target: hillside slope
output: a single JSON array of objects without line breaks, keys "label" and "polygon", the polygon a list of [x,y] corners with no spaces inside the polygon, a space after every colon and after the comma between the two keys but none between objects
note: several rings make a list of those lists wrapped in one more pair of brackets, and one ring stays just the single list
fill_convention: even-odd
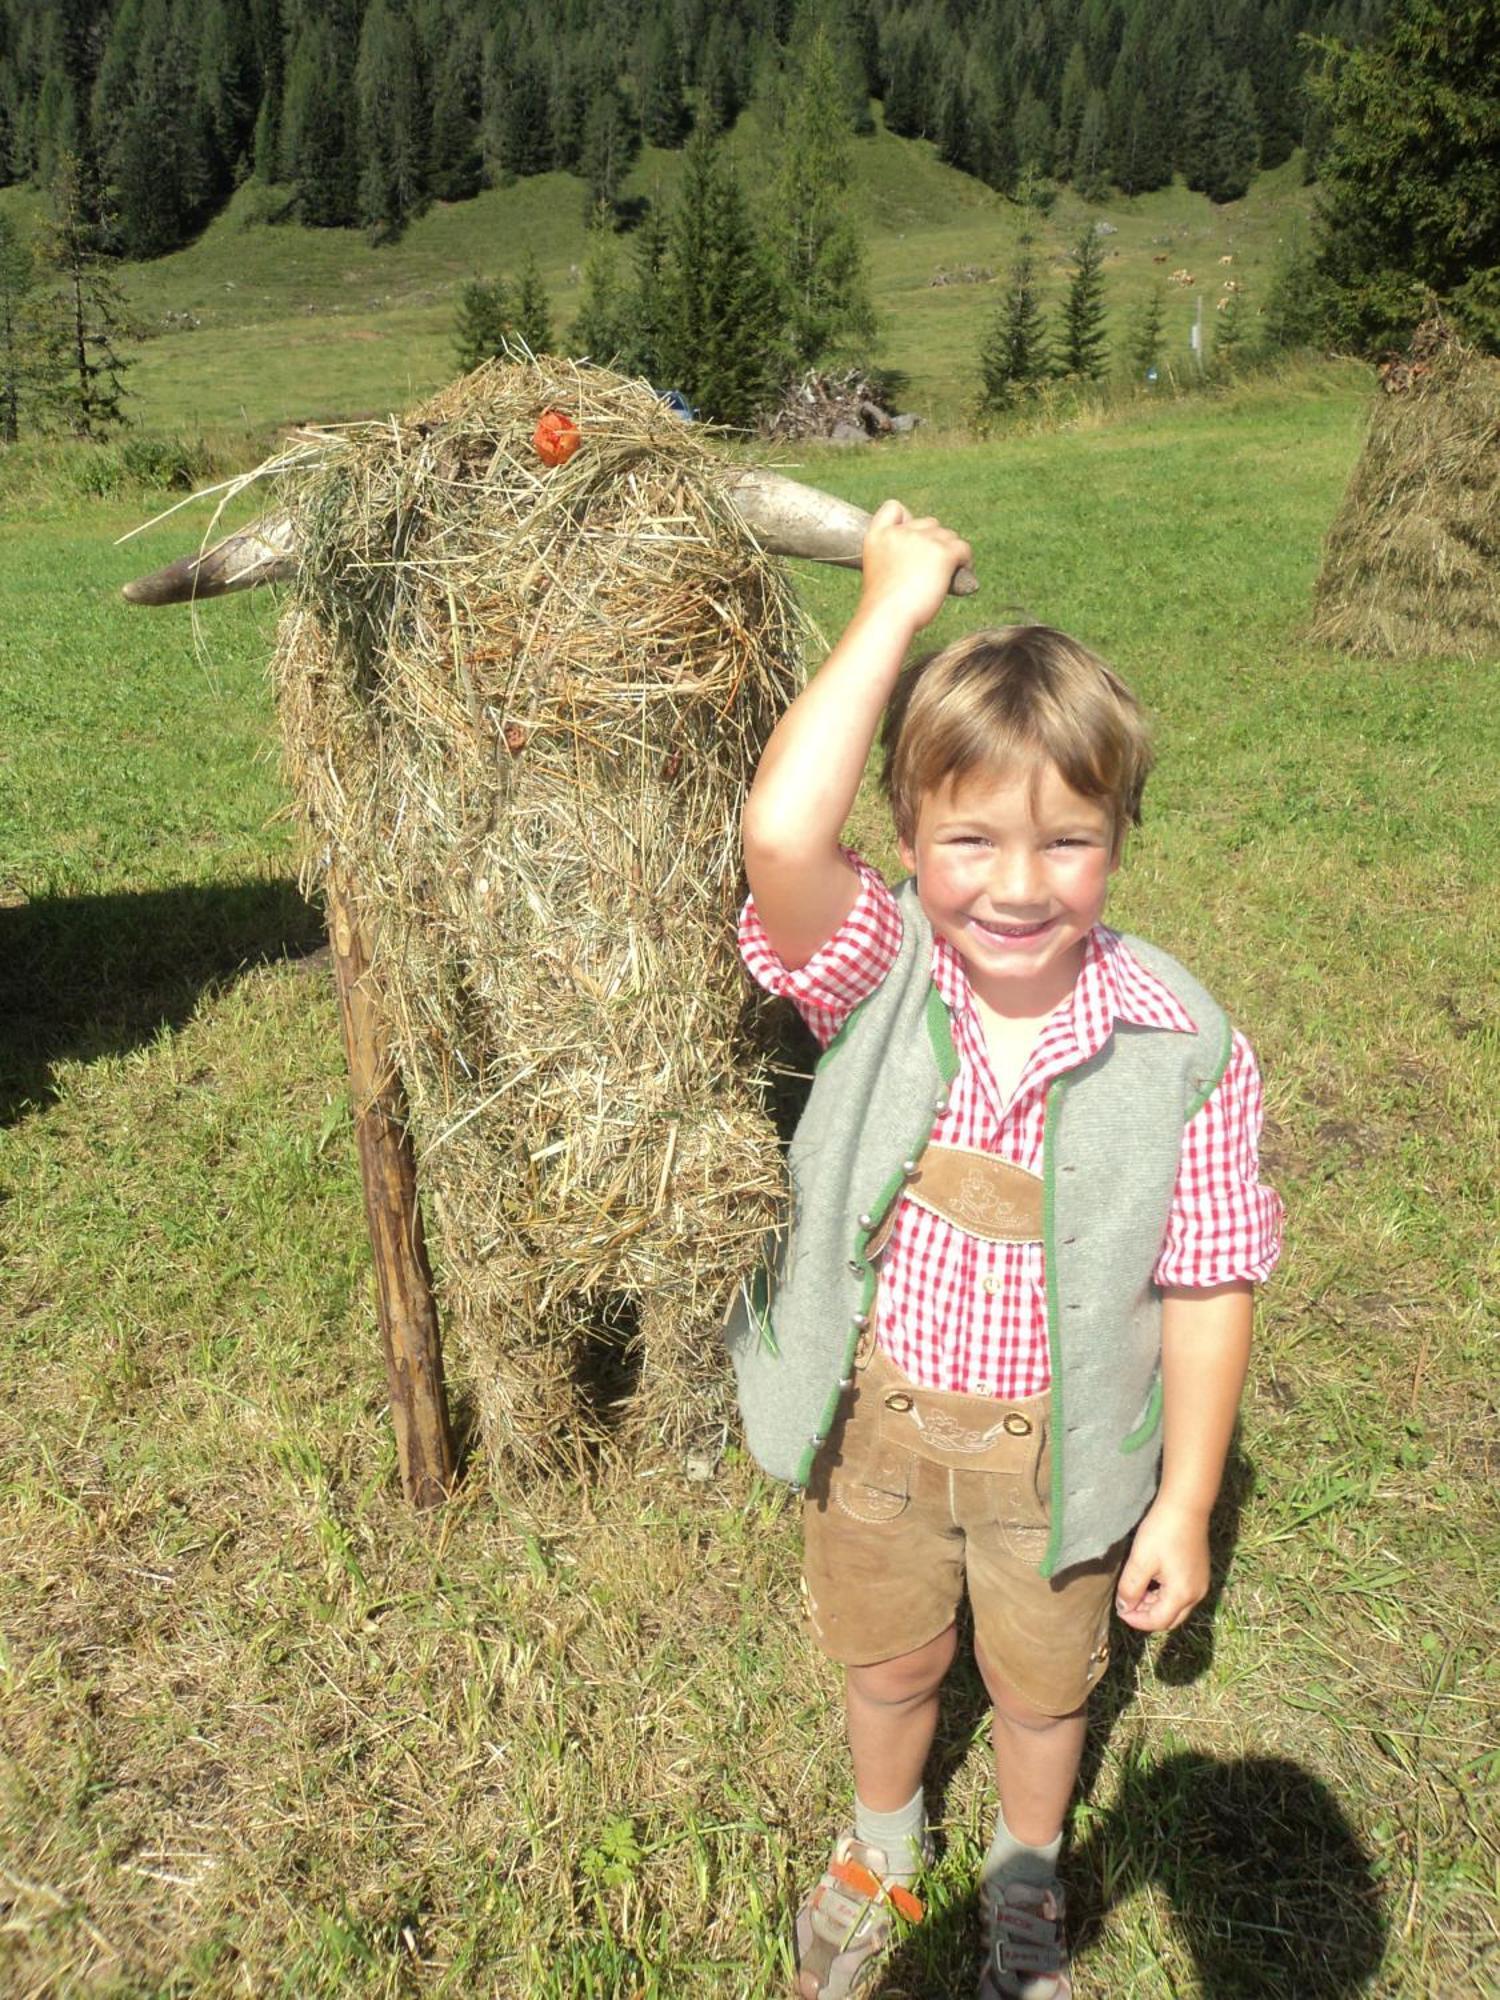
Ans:
[{"label": "hillside slope", "polygon": [[[310,230],[275,220],[285,204],[275,191],[250,182],[193,246],[151,263],[124,267],[127,291],[145,339],[130,378],[136,421],[153,428],[264,431],[303,418],[335,419],[399,407],[453,375],[452,322],[458,289],[469,276],[512,270],[533,250],[548,288],[560,345],[577,307],[586,242],[580,181],[556,172],[523,180],[461,204],[435,205],[393,246],[374,248],[358,230]],[[973,401],[976,353],[995,310],[1022,219],[1017,205],[938,160],[933,145],[879,131],[854,143],[857,206],[865,226],[872,290],[882,324],[879,362],[906,376],[905,402],[932,422],[961,423]],[[1105,269],[1112,334],[1119,345],[1130,314],[1155,282],[1185,269],[1197,283],[1168,287],[1167,362],[1189,366],[1189,333],[1200,292],[1207,324],[1226,277],[1239,278],[1252,308],[1263,297],[1278,242],[1305,217],[1312,198],[1295,161],[1258,179],[1244,200],[1219,207],[1181,187],[1089,205],[1065,190],[1042,225],[1048,299],[1059,302],[1067,282],[1068,249],[1092,214],[1112,229]],[[681,154],[647,148],[632,175],[629,194],[670,205],[681,169]],[[767,181],[767,139],[756,118],[745,116],[732,141],[748,189]],[[3,189],[0,209],[33,213],[35,197]],[[934,284],[940,273],[988,269],[990,281]]]}]

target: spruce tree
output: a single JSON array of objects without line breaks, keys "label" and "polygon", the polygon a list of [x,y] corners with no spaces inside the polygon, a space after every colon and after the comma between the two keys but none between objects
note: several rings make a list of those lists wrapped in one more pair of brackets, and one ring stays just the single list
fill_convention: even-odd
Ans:
[{"label": "spruce tree", "polygon": [[428,186],[433,197],[444,202],[464,201],[479,192],[482,164],[479,139],[480,103],[480,61],[477,32],[472,21],[466,21],[437,53],[433,87],[428,164]]},{"label": "spruce tree", "polygon": [[666,221],[655,193],[635,234],[632,255],[634,290],[628,302],[627,325],[618,343],[621,368],[654,381],[660,377],[667,343],[667,279],[669,243]]},{"label": "spruce tree", "polygon": [[819,26],[806,46],[803,61],[787,104],[769,211],[769,249],[788,315],[788,338],[796,358],[805,365],[836,348],[865,345],[874,337],[875,324],[864,273],[863,252],[849,206],[851,129],[838,90],[838,70],[831,42]]},{"label": "spruce tree", "polygon": [[1138,309],[1131,331],[1128,354],[1132,375],[1137,381],[1154,380],[1159,366],[1164,337],[1165,305],[1165,288],[1159,280]]},{"label": "spruce tree", "polygon": [[1103,294],[1103,241],[1092,221],[1086,226],[1073,250],[1074,269],[1063,310],[1063,331],[1060,358],[1065,373],[1087,380],[1098,380],[1105,372],[1106,339]]},{"label": "spruce tree", "polygon": [[1269,354],[1313,345],[1319,335],[1325,304],[1311,244],[1301,228],[1295,226],[1278,242],[1259,323],[1261,347]]},{"label": "spruce tree", "polygon": [[1021,98],[1014,117],[1015,149],[1019,172],[1023,177],[1029,174],[1033,177],[1050,172],[1055,146],[1052,122],[1046,107],[1028,86]]},{"label": "spruce tree", "polygon": [[714,133],[698,132],[685,150],[683,175],[669,233],[669,258],[664,276],[665,310],[663,366],[666,374],[712,422],[749,426],[777,389],[784,366],[772,283],[740,187]]},{"label": "spruce tree", "polygon": [[[491,68],[497,166],[501,177],[522,177],[546,171],[553,162],[548,78],[539,60],[527,54],[514,58],[502,55]],[[497,31],[494,43],[506,48],[509,29]]]},{"label": "spruce tree", "polygon": [[91,211],[101,205],[89,199],[80,163],[65,154],[51,188],[53,216],[42,232],[42,260],[55,279],[41,310],[40,393],[53,417],[76,436],[96,441],[127,422],[121,376],[131,364],[116,348],[127,329],[123,292],[110,273],[101,245],[109,223],[96,221]]},{"label": "spruce tree", "polygon": [[590,103],[585,120],[579,170],[586,183],[583,217],[587,223],[601,206],[617,214],[626,176],[639,151],[640,135],[631,112],[618,88],[611,82],[603,85]]},{"label": "spruce tree", "polygon": [[1089,92],[1089,75],[1082,43],[1073,42],[1061,82],[1058,119],[1055,137],[1055,171],[1059,179],[1068,179],[1075,163]]},{"label": "spruce tree", "polygon": [[570,354],[605,366],[618,361],[631,334],[634,318],[629,294],[621,269],[621,255],[612,211],[607,210],[591,222],[582,275],[582,293],[578,312],[566,337]]},{"label": "spruce tree", "polygon": [[1248,191],[1260,158],[1260,143],[1254,91],[1248,71],[1238,70],[1230,85],[1223,123],[1217,134],[1213,151],[1210,183],[1206,190],[1217,204],[1241,199]]},{"label": "spruce tree", "polygon": [[1034,235],[1027,220],[1010,269],[1002,302],[980,357],[981,384],[980,405],[982,411],[1008,411],[1049,372],[1045,325],[1039,297]]},{"label": "spruce tree", "polygon": [[1241,360],[1246,328],[1244,294],[1237,290],[1226,294],[1215,303],[1213,360],[1216,372],[1226,375],[1232,374]]},{"label": "spruce tree", "polygon": [[698,121],[710,133],[726,132],[734,123],[746,99],[747,86],[744,38],[738,21],[716,9],[711,15],[707,32],[703,42],[698,74],[701,104]]},{"label": "spruce tree", "polygon": [[1071,165],[1071,177],[1076,190],[1086,201],[1100,200],[1107,191],[1110,174],[1108,147],[1108,116],[1107,103],[1103,91],[1094,90],[1088,94]]},{"label": "spruce tree", "polygon": [[503,355],[508,340],[515,330],[515,312],[509,292],[503,281],[486,279],[476,276],[461,287],[455,321],[455,354],[460,372],[467,374],[486,361]]},{"label": "spruce tree", "polygon": [[653,16],[643,38],[638,66],[638,97],[641,131],[651,144],[672,150],[683,145],[693,122],[683,89],[682,65],[670,14],[664,8]]},{"label": "spruce tree", "polygon": [[514,331],[532,354],[550,353],[553,343],[553,331],[549,300],[534,250],[528,250],[520,268],[513,292]]},{"label": "spruce tree", "polygon": [[34,378],[35,364],[28,310],[36,282],[35,251],[9,216],[0,211],[0,443],[15,443],[21,434],[23,402],[29,395]]},{"label": "spruce tree", "polygon": [[279,177],[293,185],[296,219],[309,226],[346,226],[356,221],[358,166],[348,51],[336,35],[330,18],[319,14],[305,17],[289,55],[282,111]]},{"label": "spruce tree", "polygon": [[1489,352],[1500,353],[1500,34],[1500,10],[1479,0],[1393,0],[1380,39],[1365,49],[1330,42],[1320,45],[1321,67],[1309,84],[1328,133],[1323,149],[1316,261],[1326,293],[1325,335],[1338,344],[1369,355],[1405,338],[1435,299]]},{"label": "spruce tree", "polygon": [[401,0],[371,0],[363,21],[354,76],[359,160],[358,217],[378,242],[393,239],[426,204],[427,110],[417,36]]}]

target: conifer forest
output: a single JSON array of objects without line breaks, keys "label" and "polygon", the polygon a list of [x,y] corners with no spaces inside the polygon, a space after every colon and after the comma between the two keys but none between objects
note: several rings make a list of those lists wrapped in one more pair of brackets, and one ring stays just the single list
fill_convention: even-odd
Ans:
[{"label": "conifer forest", "polygon": [[813,15],[837,50],[840,85],[854,130],[869,129],[873,97],[893,133],[932,140],[946,161],[1009,194],[1028,176],[1048,175],[1088,196],[1150,191],[1179,176],[1217,202],[1239,198],[1258,167],[1274,167],[1304,143],[1315,168],[1321,134],[1316,106],[1302,87],[1312,35],[1363,44],[1379,29],[1383,0],[906,0],[574,0],[146,0],[0,0],[0,183],[52,184],[62,159],[80,161],[86,186],[107,192],[108,224],[118,254],[147,259],[178,247],[206,224],[247,176],[286,190],[288,218],[313,226],[359,225],[390,236],[431,201],[461,201],[486,186],[556,168],[581,176],[591,201],[611,204],[641,142],[682,146],[695,123],[729,129],[747,103],[782,87]]}]

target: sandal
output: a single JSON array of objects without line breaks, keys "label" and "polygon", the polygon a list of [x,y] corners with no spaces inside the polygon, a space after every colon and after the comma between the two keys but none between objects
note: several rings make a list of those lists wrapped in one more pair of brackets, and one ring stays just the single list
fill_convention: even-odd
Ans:
[{"label": "sandal", "polygon": [[1055,1880],[1045,1885],[1013,1880],[981,1891],[985,1955],[977,2000],[1071,2000],[1072,1988],[1064,1925],[1066,1896],[1061,1883]]},{"label": "sandal", "polygon": [[924,1914],[922,1902],[904,1885],[888,1880],[886,1854],[848,1834],[839,1840],[825,1872],[798,1912],[795,1931],[798,2000],[847,2000],[870,1991],[880,1957],[891,1941],[895,1915],[915,1924]]}]

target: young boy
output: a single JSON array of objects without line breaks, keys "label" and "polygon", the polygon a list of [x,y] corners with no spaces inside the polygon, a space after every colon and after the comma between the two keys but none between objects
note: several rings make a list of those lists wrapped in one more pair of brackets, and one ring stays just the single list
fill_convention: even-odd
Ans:
[{"label": "young boy", "polygon": [[[981,1874],[982,2000],[1064,2000],[1071,1993],[1057,1857],[1084,1741],[1086,1697],[1106,1665],[1109,1610],[1148,1633],[1178,1626],[1209,1587],[1208,1527],[1247,1365],[1252,1287],[1276,1262],[1281,1204],[1257,1179],[1260,1087],[1251,1052],[1204,990],[1166,954],[1101,927],[1106,895],[1151,762],[1144,725],[1131,694],[1104,664],[1064,635],[1036,626],[978,634],[901,673],[909,641],[936,613],[969,547],[938,523],[886,502],[867,532],[861,597],[850,626],[768,741],[746,808],[744,958],[760,983],[793,999],[826,1048],[790,1156],[792,1215],[769,1268],[744,1288],[729,1328],[748,1442],[767,1470],[806,1488],[804,1590],[815,1639],[844,1670],[856,1816],[797,1918],[798,1995],[823,2000],[868,1991],[896,1909],[921,1914],[909,1888],[929,1854],[921,1781],[966,1586],[979,1666],[992,1701],[999,1816]],[[883,711],[886,783],[907,881],[895,893],[839,843]]]}]

